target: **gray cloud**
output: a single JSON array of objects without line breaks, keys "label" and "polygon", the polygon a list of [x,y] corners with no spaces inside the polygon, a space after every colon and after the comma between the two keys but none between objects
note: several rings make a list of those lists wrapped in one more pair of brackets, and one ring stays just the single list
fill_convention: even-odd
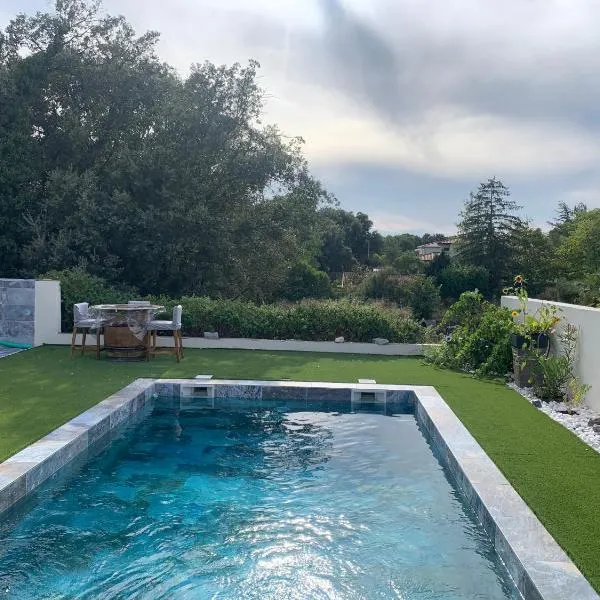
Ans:
[{"label": "gray cloud", "polygon": [[[358,102],[368,103],[384,120],[403,123],[417,112],[448,106],[511,117],[567,121],[587,127],[597,127],[600,108],[596,100],[600,90],[600,79],[594,75],[600,68],[600,40],[572,42],[578,32],[567,29],[548,33],[557,36],[541,46],[539,40],[532,40],[534,23],[519,22],[517,13],[512,27],[522,35],[503,35],[501,28],[511,26],[500,21],[487,40],[474,21],[471,29],[462,27],[440,31],[407,17],[403,3],[396,3],[396,10],[390,13],[390,4],[379,3],[381,10],[376,26],[345,6],[342,0],[319,0],[325,26],[322,37],[306,46],[304,60],[307,77],[319,76],[324,84],[336,86]],[[552,6],[537,4],[538,10],[552,10]]]}]

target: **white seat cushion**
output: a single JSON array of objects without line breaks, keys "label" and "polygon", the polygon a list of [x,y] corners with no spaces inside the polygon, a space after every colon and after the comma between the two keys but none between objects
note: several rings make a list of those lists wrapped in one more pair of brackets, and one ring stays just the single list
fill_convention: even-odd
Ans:
[{"label": "white seat cushion", "polygon": [[147,329],[152,330],[157,330],[167,331],[180,329],[180,326],[176,325],[173,321],[163,320],[153,320],[148,323]]}]

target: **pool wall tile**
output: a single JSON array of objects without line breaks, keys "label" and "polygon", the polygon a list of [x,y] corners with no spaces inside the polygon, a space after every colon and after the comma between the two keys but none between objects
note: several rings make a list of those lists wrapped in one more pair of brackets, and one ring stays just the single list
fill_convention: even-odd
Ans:
[{"label": "pool wall tile", "polygon": [[249,400],[262,400],[262,391],[263,389],[261,385],[250,384],[250,385],[241,384],[239,385],[223,385],[215,386],[215,399],[231,397]]},{"label": "pool wall tile", "polygon": [[4,512],[13,506],[17,502],[25,497],[27,492],[25,474],[18,477],[10,477],[10,478],[0,475],[0,512]]},{"label": "pool wall tile", "polygon": [[351,402],[351,388],[339,389],[323,387],[310,387],[307,392],[307,401],[343,402]]},{"label": "pool wall tile", "polygon": [[268,386],[262,386],[262,401],[271,400],[277,401],[278,400],[287,401],[289,400],[302,401],[306,402],[307,396],[307,388],[303,387],[290,387]]}]

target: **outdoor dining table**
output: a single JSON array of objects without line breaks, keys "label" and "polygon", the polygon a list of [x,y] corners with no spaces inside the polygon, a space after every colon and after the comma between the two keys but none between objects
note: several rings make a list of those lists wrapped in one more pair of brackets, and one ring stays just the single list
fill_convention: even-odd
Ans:
[{"label": "outdoor dining table", "polygon": [[148,357],[150,340],[149,323],[153,320],[155,313],[159,312],[165,308],[161,305],[121,304],[101,304],[90,307],[98,319],[102,319],[104,332],[104,348],[109,358],[128,359],[142,359]]}]

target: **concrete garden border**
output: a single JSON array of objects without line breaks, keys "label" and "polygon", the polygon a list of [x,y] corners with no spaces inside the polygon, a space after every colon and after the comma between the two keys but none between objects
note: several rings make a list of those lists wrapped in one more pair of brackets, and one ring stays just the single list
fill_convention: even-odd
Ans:
[{"label": "concrete garden border", "polygon": [[491,539],[496,550],[525,600],[600,600],[597,594],[434,388],[427,386],[379,385],[372,383],[352,384],[315,382],[159,379],[139,379],[0,464],[0,514],[31,493],[46,480],[149,404],[155,394],[168,396],[182,408],[196,404],[217,406],[225,397],[258,401],[266,404],[283,401],[309,408],[312,402],[328,400],[350,408],[353,402],[362,402],[361,393],[368,393],[370,403],[393,402],[414,411],[418,423],[426,433],[440,460]]}]

